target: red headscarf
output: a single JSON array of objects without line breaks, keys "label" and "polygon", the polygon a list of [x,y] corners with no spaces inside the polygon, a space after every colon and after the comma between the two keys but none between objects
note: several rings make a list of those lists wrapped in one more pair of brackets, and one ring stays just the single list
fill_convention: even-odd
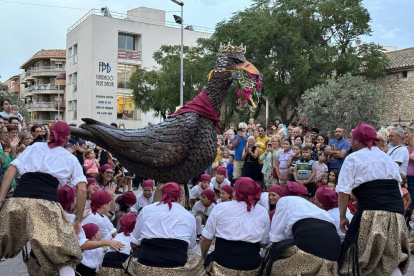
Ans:
[{"label": "red headscarf", "polygon": [[131,191],[128,191],[123,194],[123,195],[118,197],[115,201],[118,203],[121,201],[125,203],[126,204],[132,205],[136,203],[136,198],[135,194]]},{"label": "red headscarf", "polygon": [[378,142],[379,140],[377,137],[377,133],[374,128],[370,125],[369,124],[361,123],[354,129],[352,133],[354,141],[355,140],[357,140],[366,146],[370,149],[372,146],[374,142]]},{"label": "red headscarf", "polygon": [[216,174],[218,174],[226,176],[226,172],[227,172],[226,168],[222,167],[224,166],[219,166],[216,170]]},{"label": "red headscarf", "polygon": [[108,164],[105,164],[99,168],[99,173],[102,174],[107,170],[109,169],[113,169],[113,168],[112,166]]},{"label": "red headscarf", "polygon": [[206,190],[203,190],[202,194],[206,196],[210,201],[216,204],[217,204],[216,200],[215,199],[215,194],[212,190],[208,189],[204,189]]},{"label": "red headscarf", "polygon": [[199,182],[210,182],[211,180],[211,176],[208,174],[202,174],[201,176],[200,174]]},{"label": "red headscarf", "polygon": [[123,215],[120,219],[120,224],[121,226],[119,231],[124,233],[125,236],[130,236],[130,233],[134,230],[136,222],[137,214],[135,213],[130,213]]},{"label": "red headscarf", "polygon": [[285,189],[283,189],[283,196],[304,196],[302,195],[308,194],[307,188],[299,183],[287,181],[285,185]]},{"label": "red headscarf", "polygon": [[230,199],[232,199],[233,195],[233,188],[229,185],[223,185],[220,189],[224,191],[225,192],[230,195]]},{"label": "red headscarf", "polygon": [[274,210],[270,212],[269,215],[270,221],[272,221],[274,215],[276,210]]},{"label": "red headscarf", "polygon": [[321,186],[316,192],[316,196],[318,200],[322,203],[325,210],[329,210],[338,207],[338,194],[332,189],[326,186]]},{"label": "red headscarf", "polygon": [[242,177],[237,180],[235,188],[236,190],[236,197],[237,201],[242,201],[246,202],[247,206],[247,211],[251,211],[251,206],[253,206],[253,208],[260,199],[261,193],[261,189],[259,185],[250,178],[248,177]]},{"label": "red headscarf", "polygon": [[72,208],[72,203],[73,203],[76,196],[76,192],[77,192],[76,188],[66,185],[65,185],[60,188],[57,191],[59,201],[63,209],[64,210],[68,213],[71,214],[73,213]]},{"label": "red headscarf", "polygon": [[88,178],[87,179],[87,183],[86,187],[90,187],[88,186],[90,185],[97,182],[98,181],[94,178],[92,177]]},{"label": "red headscarf", "polygon": [[110,203],[112,199],[111,195],[108,192],[101,190],[98,191],[92,194],[91,199],[91,212],[92,210],[93,214],[96,214],[97,209],[101,207],[106,204]]},{"label": "red headscarf", "polygon": [[268,191],[271,192],[273,192],[277,194],[281,197],[283,196],[283,192],[282,188],[278,185],[276,184],[272,184],[274,185],[271,185]]},{"label": "red headscarf", "polygon": [[168,203],[169,209],[170,211],[172,207],[172,202],[176,202],[180,200],[181,196],[181,189],[178,183],[170,182],[164,185],[162,189],[162,196],[158,205],[162,203],[160,202],[164,202],[164,204]]},{"label": "red headscarf", "polygon": [[99,227],[96,224],[92,223],[88,223],[82,226],[82,227],[85,233],[86,238],[89,240],[99,231]]},{"label": "red headscarf", "polygon": [[148,180],[143,181],[142,186],[142,188],[149,187],[153,188],[154,185],[153,180],[150,179]]},{"label": "red headscarf", "polygon": [[60,146],[66,145],[67,140],[66,139],[70,134],[70,128],[66,122],[62,121],[58,121],[50,127],[50,133],[49,140],[48,144],[49,148],[54,148]]}]

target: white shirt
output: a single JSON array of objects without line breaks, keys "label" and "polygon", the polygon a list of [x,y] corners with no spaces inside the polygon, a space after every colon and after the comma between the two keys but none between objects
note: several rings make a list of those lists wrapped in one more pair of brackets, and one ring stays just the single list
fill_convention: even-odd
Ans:
[{"label": "white shirt", "polygon": [[100,248],[89,250],[84,250],[82,253],[82,259],[81,263],[86,266],[93,269],[97,269],[102,262],[104,257],[104,252],[102,247]]},{"label": "white shirt", "polygon": [[[205,190],[202,189],[201,184],[197,184],[199,185],[196,185],[191,189],[189,197],[191,199],[198,199],[198,201],[201,197],[201,193]],[[213,190],[213,185],[211,182],[210,185],[207,189]]]},{"label": "white shirt", "polygon": [[[333,218],[335,226],[336,226],[338,234],[340,237],[342,242],[344,241],[345,237],[346,234],[341,231],[340,228],[340,212],[338,207],[337,207],[327,211],[329,215]],[[353,217],[353,216],[349,210],[350,209],[346,208],[346,216],[350,223]]]},{"label": "white shirt", "polygon": [[157,202],[143,208],[137,218],[135,227],[133,232],[131,235],[131,242],[137,245],[140,245],[143,239],[161,238],[170,239],[177,239],[182,240],[188,243],[188,253],[197,253],[196,234],[196,226],[195,217],[177,202],[173,202],[171,210],[169,210],[168,204],[161,203],[159,206]]},{"label": "white shirt", "polygon": [[223,182],[219,184],[220,183],[217,183],[216,177],[214,177],[212,178],[210,183],[213,184],[213,188],[217,190],[220,190],[221,187],[225,185],[229,185],[231,184],[229,180],[226,178],[224,178]]},{"label": "white shirt", "polygon": [[35,143],[28,147],[11,162],[11,164],[17,167],[19,174],[23,175],[27,172],[40,172],[48,174],[58,179],[60,184],[66,184],[71,178],[70,182],[74,187],[80,182],[87,182],[86,178],[83,173],[83,170],[77,158],[62,147],[49,148],[47,143]]},{"label": "white shirt", "polygon": [[265,208],[268,213],[269,213],[269,203],[268,192],[262,192],[261,197],[257,204],[258,204]]},{"label": "white shirt", "polygon": [[251,208],[251,211],[247,211],[247,205],[244,201],[240,202],[233,200],[228,202],[224,202],[214,207],[201,234],[206,238],[210,240],[215,237],[219,237],[226,240],[237,241],[246,241],[244,242],[267,244],[269,241],[269,230],[270,224],[269,215],[263,207],[257,204],[256,206]]},{"label": "white shirt", "polygon": [[[85,244],[88,240],[86,237],[85,233],[82,227],[81,228],[80,233],[79,233],[77,237],[78,237],[79,246],[81,246]],[[67,217],[71,224],[72,222],[73,224],[75,217],[75,215],[74,214],[70,214],[65,211],[65,213]]]},{"label": "white shirt", "polygon": [[401,164],[399,167],[400,173],[407,175],[407,171],[409,160],[409,154],[408,150],[405,146],[401,145],[402,146],[392,147],[388,149],[387,154],[388,155],[396,162],[400,162]]},{"label": "white shirt", "polygon": [[207,216],[209,216],[211,212],[216,204],[212,203],[209,207],[205,207],[201,202],[202,201],[197,201],[199,202],[196,202],[191,211],[191,213],[195,216],[199,212]]},{"label": "white shirt", "polygon": [[11,111],[8,115],[5,111],[1,111],[3,112],[0,112],[0,114],[3,118],[7,119],[10,118],[8,117],[12,115]]},{"label": "white shirt", "polygon": [[[125,245],[124,249],[123,249],[120,251],[118,252],[122,253],[129,255],[131,250],[130,241],[131,243],[132,232],[130,236],[125,236],[125,234],[123,233],[118,233],[113,239],[113,240],[118,241],[124,244]],[[110,247],[108,247],[108,252],[117,252],[119,251],[116,251]]]},{"label": "white shirt", "polygon": [[289,239],[293,239],[293,235],[292,228],[295,223],[300,220],[308,218],[320,219],[334,224],[334,221],[330,215],[324,210],[311,203],[305,199],[297,196],[286,196],[279,199],[276,205],[276,210],[272,220],[270,233],[269,234],[271,242],[278,242]]},{"label": "white shirt", "polygon": [[[108,225],[105,219],[103,218],[106,216],[101,216],[97,211],[95,215],[91,212],[87,217],[82,220],[82,226],[88,223],[93,223],[97,225],[101,234],[101,239],[104,240],[111,240],[112,238],[110,232],[112,229],[108,230]],[[113,224],[112,227],[113,228]]]},{"label": "white shirt", "polygon": [[141,193],[137,196],[136,197],[136,203],[130,208],[130,212],[134,213],[138,213],[138,209],[139,210],[144,207],[153,203],[154,192],[153,192],[150,198],[146,198],[143,193]]},{"label": "white shirt", "polygon": [[[367,148],[364,148],[349,155],[345,159],[340,172],[336,189],[337,193],[341,192],[349,195],[353,189],[366,182],[383,179],[396,179],[399,184],[402,180],[400,174],[400,169],[393,159],[377,147],[372,147],[371,150]],[[401,191],[400,185],[398,185],[400,189]]]}]

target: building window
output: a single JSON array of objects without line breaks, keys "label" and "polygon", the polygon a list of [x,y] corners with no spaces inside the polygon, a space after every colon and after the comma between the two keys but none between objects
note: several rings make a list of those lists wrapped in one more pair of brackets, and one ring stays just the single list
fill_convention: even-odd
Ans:
[{"label": "building window", "polygon": [[75,101],[72,101],[72,108],[73,114],[72,118],[73,120],[77,120],[77,100],[73,100]]},{"label": "building window", "polygon": [[118,64],[118,82],[117,87],[120,88],[125,89],[129,88],[129,81],[133,73],[137,70],[137,66],[121,64]]},{"label": "building window", "polygon": [[408,71],[403,71],[402,74],[402,78],[407,78],[408,76]]},{"label": "building window", "polygon": [[74,46],[73,44],[72,51],[73,64],[76,64],[78,59],[77,54],[77,44],[75,44]]},{"label": "building window", "polygon": [[141,119],[141,112],[135,108],[135,105],[133,101],[133,96],[132,94],[124,93],[118,93],[117,96],[117,118],[120,119],[128,119],[137,120]]},{"label": "building window", "polygon": [[73,92],[76,92],[77,90],[77,73],[74,73],[71,75],[70,82],[73,86]]},{"label": "building window", "polygon": [[62,69],[63,67],[63,66],[62,62],[55,62],[55,68],[58,69]]},{"label": "building window", "polygon": [[135,49],[135,36],[131,35],[122,34],[118,34],[118,49],[132,50],[133,52]]}]

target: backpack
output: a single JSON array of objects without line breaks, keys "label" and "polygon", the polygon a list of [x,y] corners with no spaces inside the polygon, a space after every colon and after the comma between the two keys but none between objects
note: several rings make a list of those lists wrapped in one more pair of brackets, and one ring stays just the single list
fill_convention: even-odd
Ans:
[{"label": "backpack", "polygon": [[311,160],[307,161],[301,159],[296,162],[297,172],[297,179],[299,180],[303,180],[305,181],[309,179],[312,173],[312,165]]}]

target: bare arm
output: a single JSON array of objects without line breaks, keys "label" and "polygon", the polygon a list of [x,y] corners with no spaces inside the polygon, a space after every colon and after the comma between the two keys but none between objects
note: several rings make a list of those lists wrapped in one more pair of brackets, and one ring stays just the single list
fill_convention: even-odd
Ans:
[{"label": "bare arm", "polygon": [[[10,186],[14,178],[18,171],[17,169],[18,168],[13,165],[9,165],[8,169],[7,169],[0,187],[0,200],[4,200],[10,188]],[[0,203],[0,210],[4,204],[2,203]]]},{"label": "bare arm", "polygon": [[347,231],[347,228],[349,228],[349,221],[346,216],[346,210],[348,207],[348,205],[350,198],[349,194],[344,194],[346,193],[339,192],[338,195],[338,205],[340,213],[340,230],[344,233],[348,232]]},{"label": "bare arm", "polygon": [[405,210],[409,210],[409,208],[412,202],[412,197],[411,199],[410,193],[408,193],[404,196],[407,200],[407,202],[404,207]]},{"label": "bare arm", "polygon": [[203,236],[202,235],[200,242],[200,246],[202,257],[205,260],[212,241],[208,239]]},{"label": "bare arm", "polygon": [[88,250],[99,248],[104,246],[108,246],[118,251],[119,249],[123,249],[125,246],[124,244],[118,241],[112,240],[107,240],[93,241],[89,241],[88,239],[88,241],[84,243],[81,247],[81,251]]},{"label": "bare arm", "polygon": [[330,155],[335,158],[341,159],[345,158],[348,151],[346,150],[343,150],[339,151],[332,151],[334,152]]}]

